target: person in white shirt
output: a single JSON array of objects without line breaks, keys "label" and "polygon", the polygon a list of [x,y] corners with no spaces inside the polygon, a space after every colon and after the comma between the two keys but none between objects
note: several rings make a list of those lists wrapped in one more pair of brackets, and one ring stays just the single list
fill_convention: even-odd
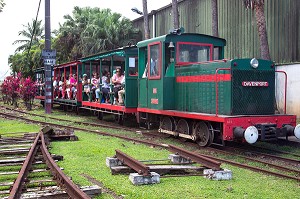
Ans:
[{"label": "person in white shirt", "polygon": [[125,94],[125,76],[123,76],[123,78],[121,82],[122,88],[122,89],[118,91],[118,95],[119,105],[124,105],[124,101],[123,97]]}]

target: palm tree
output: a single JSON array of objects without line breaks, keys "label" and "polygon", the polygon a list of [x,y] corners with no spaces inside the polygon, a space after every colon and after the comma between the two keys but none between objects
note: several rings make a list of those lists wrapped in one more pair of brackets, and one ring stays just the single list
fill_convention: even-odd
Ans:
[{"label": "palm tree", "polygon": [[142,0],[143,6],[143,11],[144,23],[144,27],[145,39],[150,39],[150,35],[149,24],[148,14],[147,5],[147,0]]},{"label": "palm tree", "polygon": [[218,37],[218,11],[217,0],[211,0],[211,4],[212,16],[212,35],[216,37]]},{"label": "palm tree", "polygon": [[0,0],[0,11],[1,13],[3,9],[6,4],[5,5],[4,0]]},{"label": "palm tree", "polygon": [[41,25],[42,21],[43,20],[35,21],[37,20],[33,20],[32,23],[28,23],[27,25],[23,25],[23,26],[25,29],[21,31],[19,31],[19,36],[23,36],[25,38],[23,39],[14,41],[13,44],[23,44],[14,51],[17,52],[22,51],[30,49],[30,46],[35,45],[39,45],[40,40],[44,38],[44,34],[43,33],[44,27]]},{"label": "palm tree", "polygon": [[179,15],[178,8],[178,4],[177,0],[172,0],[172,6],[173,22],[173,27],[174,29],[178,29],[179,27]]},{"label": "palm tree", "polygon": [[264,12],[264,0],[243,0],[245,7],[250,9],[255,10],[255,14],[257,26],[258,33],[260,41],[260,47],[261,57],[262,59],[271,60],[270,55],[268,42],[266,26],[266,22]]},{"label": "palm tree", "polygon": [[58,53],[57,58],[58,62],[70,61],[81,57],[113,49],[121,46],[133,36],[134,30],[131,21],[117,13],[113,13],[110,9],[103,9],[86,7],[84,8],[74,7],[73,15],[64,15],[65,21],[63,25],[62,24],[57,32],[56,30],[57,37],[53,45],[57,50]]}]

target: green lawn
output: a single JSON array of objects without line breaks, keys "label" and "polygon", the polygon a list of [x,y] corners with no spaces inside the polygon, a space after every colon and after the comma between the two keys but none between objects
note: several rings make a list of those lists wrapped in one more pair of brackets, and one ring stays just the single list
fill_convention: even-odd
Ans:
[{"label": "green lawn", "polygon": [[[160,184],[140,186],[136,186],[132,185],[128,178],[128,175],[111,175],[110,170],[105,163],[106,157],[110,157],[114,156],[116,148],[140,160],[159,159],[164,159],[168,157],[169,151],[159,148],[152,148],[147,146],[126,141],[119,139],[83,132],[75,131],[76,135],[80,138],[78,141],[71,142],[61,141],[52,143],[51,152],[52,153],[64,156],[64,160],[59,162],[59,166],[64,168],[64,172],[71,177],[74,182],[82,186],[92,185],[82,174],[86,174],[103,183],[105,187],[110,189],[120,196],[133,199],[140,198],[212,198],[234,198],[238,199],[243,198],[267,198],[278,199],[299,198],[300,194],[299,184],[296,181],[283,179],[253,172],[245,169],[241,169],[227,164],[222,164],[222,168],[232,169],[233,175],[233,179],[228,181],[212,181],[199,176],[193,177],[162,178]],[[37,125],[25,124],[18,121],[11,121],[0,118],[0,133],[12,132],[12,136],[16,132],[37,132],[41,127]],[[55,111],[54,116],[73,118],[79,120],[77,115],[66,116],[64,112]],[[96,198],[114,198],[108,194],[104,194]],[[81,120],[87,120],[83,116]],[[34,112],[43,112],[41,110]],[[293,152],[299,152],[299,149]]]}]

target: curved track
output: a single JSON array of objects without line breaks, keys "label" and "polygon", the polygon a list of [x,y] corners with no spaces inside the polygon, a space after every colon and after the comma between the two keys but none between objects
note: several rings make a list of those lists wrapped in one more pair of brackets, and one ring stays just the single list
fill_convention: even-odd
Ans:
[{"label": "curved track", "polygon": [[86,199],[91,198],[86,194],[71,181],[61,170],[56,164],[48,151],[44,135],[50,128],[43,128],[38,134],[32,145],[30,150],[25,160],[17,178],[14,183],[12,188],[10,192],[9,199],[14,199],[21,198],[22,193],[24,192],[27,180],[28,173],[29,173],[32,167],[33,162],[38,151],[40,150],[43,156],[45,162],[47,166],[50,170],[55,180],[59,186],[65,190],[69,197],[79,199]]}]

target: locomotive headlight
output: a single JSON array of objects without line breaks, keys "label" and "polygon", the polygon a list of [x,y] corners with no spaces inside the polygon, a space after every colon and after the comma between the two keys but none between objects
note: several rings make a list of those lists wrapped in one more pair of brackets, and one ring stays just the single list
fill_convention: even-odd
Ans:
[{"label": "locomotive headlight", "polygon": [[[244,137],[246,141],[250,144],[252,144],[256,142],[258,138],[258,132],[257,128],[253,126],[249,126],[245,131],[244,133]],[[299,127],[300,129],[300,126]]]},{"label": "locomotive headlight", "polygon": [[250,64],[253,68],[257,68],[259,65],[259,63],[257,59],[256,58],[252,58],[254,59],[251,59]]},{"label": "locomotive headlight", "polygon": [[294,132],[295,138],[296,136],[299,140],[300,138],[300,124],[299,124],[295,127]]}]

